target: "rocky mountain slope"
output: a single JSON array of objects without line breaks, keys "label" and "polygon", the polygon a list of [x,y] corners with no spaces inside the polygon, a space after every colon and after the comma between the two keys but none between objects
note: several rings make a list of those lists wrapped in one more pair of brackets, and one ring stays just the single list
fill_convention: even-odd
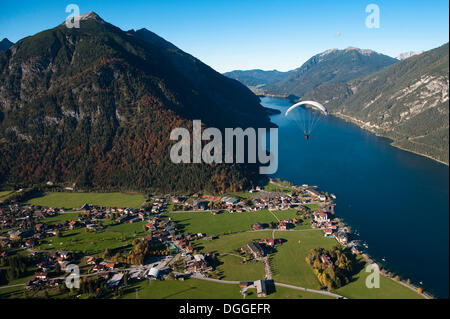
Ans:
[{"label": "rocky mountain slope", "polygon": [[248,88],[236,81],[223,76],[193,57],[148,30],[124,31],[104,21],[95,12],[83,15],[80,29],[69,29],[64,24],[21,40],[7,50],[0,53],[0,184],[26,185],[43,183],[49,181],[86,188],[179,191],[206,189],[216,191],[236,190],[248,185],[258,178],[256,166],[226,165],[172,164],[169,159],[169,149],[173,142],[169,140],[170,131],[176,127],[190,127],[191,119],[201,119],[205,126],[219,127],[269,127],[269,120],[258,99]]},{"label": "rocky mountain slope", "polygon": [[334,111],[341,116],[354,120],[359,125],[379,134],[393,139],[396,146],[431,157],[448,164],[449,155],[449,48],[448,43],[440,47],[412,57],[365,77],[349,82],[339,90],[350,92],[346,98],[335,103]]}]

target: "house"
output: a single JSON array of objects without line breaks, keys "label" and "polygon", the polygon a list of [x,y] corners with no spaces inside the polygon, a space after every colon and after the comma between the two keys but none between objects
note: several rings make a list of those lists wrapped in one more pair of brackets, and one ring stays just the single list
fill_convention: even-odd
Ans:
[{"label": "house", "polygon": [[76,229],[79,225],[78,221],[73,221],[73,220],[69,222],[69,229],[74,230],[72,229]]},{"label": "house", "polygon": [[270,237],[271,238],[266,238],[264,241],[265,244],[270,247],[274,247],[275,243],[275,242],[274,238]]},{"label": "house", "polygon": [[320,224],[323,223],[328,222],[330,221],[328,217],[327,213],[323,212],[315,212],[314,215],[314,221]]},{"label": "house", "polygon": [[332,265],[332,263],[330,259],[326,254],[322,254],[320,258],[321,258],[322,263],[323,263],[328,267]]},{"label": "house", "polygon": [[343,244],[347,244],[348,240],[348,238],[347,233],[343,232],[344,231],[340,231],[335,235],[337,236],[335,236],[339,243]]},{"label": "house", "polygon": [[259,244],[260,243],[253,242],[251,242],[247,244],[247,246],[250,252],[254,257],[256,259],[262,258],[264,255],[264,251]]},{"label": "house", "polygon": [[18,229],[20,230],[12,230],[8,232],[9,235],[11,240],[13,240],[13,241],[31,237],[33,236],[33,232],[30,230],[22,230]]},{"label": "house", "polygon": [[201,254],[197,254],[193,256],[194,260],[189,265],[187,270],[190,272],[204,272],[208,271],[212,269],[208,264],[206,261],[205,256]]},{"label": "house", "polygon": [[234,205],[238,203],[239,201],[238,199],[231,197],[224,197],[220,200],[223,200],[221,201],[227,205]]},{"label": "house", "polygon": [[115,263],[113,262],[109,262],[111,263],[106,263],[105,265],[105,269],[108,270],[112,271],[112,269],[113,271],[115,267]]},{"label": "house", "polygon": [[209,202],[205,201],[201,201],[202,200],[198,201],[195,201],[193,204],[193,209],[196,210],[207,210],[209,207]]},{"label": "house", "polygon": [[42,280],[46,280],[47,278],[48,273],[44,272],[40,272],[42,273],[36,273],[35,278],[38,279]]},{"label": "house", "polygon": [[293,224],[292,226],[292,221],[290,220],[283,220],[279,222],[278,227],[279,230],[288,230],[286,229],[292,228]]},{"label": "house", "polygon": [[306,192],[313,197],[318,197],[322,194],[320,192],[313,188],[308,188],[307,187]]},{"label": "house", "polygon": [[157,267],[152,267],[148,272],[148,277],[157,279],[160,275],[160,269],[156,268]]},{"label": "house", "polygon": [[122,273],[116,273],[118,274],[114,274],[112,278],[107,281],[107,286],[110,287],[115,287],[119,285],[122,280],[124,276],[124,274]]},{"label": "house", "polygon": [[257,296],[260,297],[266,297],[267,295],[266,285],[264,280],[259,280],[254,282],[254,285],[256,289]]},{"label": "house", "polygon": [[252,230],[255,231],[264,229],[263,225],[259,224],[261,223],[255,222],[252,226]]}]

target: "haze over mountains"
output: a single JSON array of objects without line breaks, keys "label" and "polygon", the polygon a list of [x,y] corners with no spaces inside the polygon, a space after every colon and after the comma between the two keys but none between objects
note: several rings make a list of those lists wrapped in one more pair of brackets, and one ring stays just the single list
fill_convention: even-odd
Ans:
[{"label": "haze over mountains", "polygon": [[96,13],[83,14],[79,29],[66,27],[64,23],[54,28],[23,39],[5,51],[0,51],[0,183],[18,186],[51,182],[101,189],[116,189],[172,191],[207,190],[219,191],[238,190],[258,179],[257,167],[240,165],[224,165],[172,164],[169,158],[169,132],[176,127],[191,128],[191,119],[200,119],[207,127],[262,127],[271,125],[267,115],[256,96],[242,84],[218,73],[205,64],[146,29],[124,31],[104,21]]},{"label": "haze over mountains", "polygon": [[[332,49],[314,56],[296,70],[284,73],[285,78],[255,87],[247,85],[257,94],[287,97],[293,101],[304,99],[311,99],[325,104],[331,112],[377,134],[392,138],[394,145],[414,152],[428,156],[448,164],[449,126],[449,111],[448,88],[449,84],[448,63],[448,43],[441,47],[422,53],[410,52],[401,56],[402,61],[368,50],[349,48],[342,50]],[[239,78],[245,84],[250,82],[245,76],[252,75],[252,70],[247,74],[240,70]],[[232,71],[225,75],[237,78]]]}]

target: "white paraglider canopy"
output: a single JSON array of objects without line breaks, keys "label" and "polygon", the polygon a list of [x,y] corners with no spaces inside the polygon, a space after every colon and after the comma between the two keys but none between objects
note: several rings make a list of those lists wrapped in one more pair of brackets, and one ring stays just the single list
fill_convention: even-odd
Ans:
[{"label": "white paraglider canopy", "polygon": [[[305,135],[306,139],[308,139],[311,132],[316,125],[322,115],[326,116],[328,113],[327,109],[321,104],[317,102],[313,101],[301,101],[289,107],[285,114],[286,118],[292,112],[290,118],[296,121],[298,125],[303,131]],[[312,107],[312,110],[308,111],[306,110],[296,109],[302,105],[308,105]]]},{"label": "white paraglider canopy", "polygon": [[313,106],[322,112],[326,115],[328,115],[328,112],[326,108],[321,104],[317,102],[313,101],[302,101],[293,105],[286,111],[285,116],[289,116],[288,115],[292,110],[301,105],[309,105]]}]

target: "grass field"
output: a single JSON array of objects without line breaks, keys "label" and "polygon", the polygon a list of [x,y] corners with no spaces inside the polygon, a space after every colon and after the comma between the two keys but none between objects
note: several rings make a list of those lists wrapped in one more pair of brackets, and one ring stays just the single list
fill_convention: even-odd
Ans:
[{"label": "grass field", "polygon": [[[189,279],[185,281],[168,280],[164,281],[152,281],[150,284],[146,281],[137,283],[125,290],[124,299],[134,299],[138,298],[143,299],[242,299],[239,286],[231,284],[224,284],[195,279]],[[317,294],[281,287],[277,287],[275,292],[266,297],[268,299],[314,299],[318,298],[322,299],[328,297]],[[255,289],[249,289],[247,295],[246,299],[265,299],[256,297]]]},{"label": "grass field", "polygon": [[102,253],[107,248],[113,249],[128,245],[136,238],[143,237],[146,233],[143,228],[144,222],[140,222],[138,223],[128,224],[128,223],[117,225],[109,226],[103,231],[97,233],[91,232],[86,232],[84,228],[77,229],[63,232],[63,237],[52,237],[41,240],[38,249],[43,250],[61,250],[78,251],[93,255]]},{"label": "grass field", "polygon": [[192,243],[195,250],[202,253],[211,252],[219,253],[219,260],[221,263],[217,268],[221,276],[220,278],[225,280],[240,281],[252,281],[262,279],[264,279],[264,268],[262,262],[258,261],[250,261],[244,264],[241,263],[242,259],[235,250],[240,248],[246,246],[248,242],[258,239],[262,239],[271,235],[271,231],[264,231],[260,232],[248,232],[222,236],[218,239],[211,241],[198,240]]},{"label": "grass field", "polygon": [[281,232],[276,232],[274,237],[286,240],[277,248],[277,252],[271,257],[271,263],[273,275],[273,279],[277,282],[315,289],[319,288],[319,283],[311,267],[306,263],[305,258],[308,253],[311,249],[321,247],[326,248],[330,248],[338,244],[335,239],[324,237],[321,230],[307,230],[309,231]]},{"label": "grass field", "polygon": [[409,289],[390,279],[380,275],[380,288],[376,288],[368,289],[365,284],[365,280],[370,273],[365,272],[363,268],[355,277],[353,282],[351,282],[345,286],[338,289],[335,292],[349,298],[364,299],[423,299],[421,295]]},{"label": "grass field", "polygon": [[192,242],[194,249],[200,252],[216,252],[220,254],[227,253],[236,253],[235,250],[240,248],[246,245],[250,241],[259,239],[263,239],[272,235],[272,231],[260,231],[256,232],[245,232],[228,235],[221,236],[217,239],[211,241],[199,240]]},{"label": "grass field", "polygon": [[78,218],[79,213],[75,212],[69,212],[71,213],[66,213],[51,217],[46,218],[41,221],[44,222],[50,225],[51,225],[63,222],[67,220],[77,220]]},{"label": "grass field", "polygon": [[268,184],[264,186],[264,190],[268,192],[281,192],[290,193],[294,190],[290,187],[286,186],[277,185],[273,183],[268,183]]},{"label": "grass field", "polygon": [[32,198],[26,202],[30,204],[50,207],[72,209],[79,207],[86,203],[99,206],[111,207],[134,208],[139,208],[145,201],[144,195],[140,194],[109,193],[80,193],[58,192],[49,193],[41,197]]},{"label": "grass field", "polygon": [[[270,224],[270,222],[277,222],[277,220],[267,209],[255,212],[235,213],[222,212],[221,214],[213,215],[209,212],[202,212],[170,213],[165,214],[165,216],[169,216],[181,226],[185,232],[194,233],[205,233],[208,235],[213,235],[222,234],[230,232],[246,231],[251,230],[251,225],[256,222],[263,224]],[[281,219],[292,218],[296,216],[296,210],[285,210],[287,211],[272,212]]]},{"label": "grass field", "polygon": [[234,255],[220,255],[219,259],[222,264],[216,268],[221,274],[221,279],[229,280],[234,281],[253,281],[261,279],[264,279],[264,268],[262,262],[258,261],[250,261],[242,265],[242,258],[238,256]]}]

